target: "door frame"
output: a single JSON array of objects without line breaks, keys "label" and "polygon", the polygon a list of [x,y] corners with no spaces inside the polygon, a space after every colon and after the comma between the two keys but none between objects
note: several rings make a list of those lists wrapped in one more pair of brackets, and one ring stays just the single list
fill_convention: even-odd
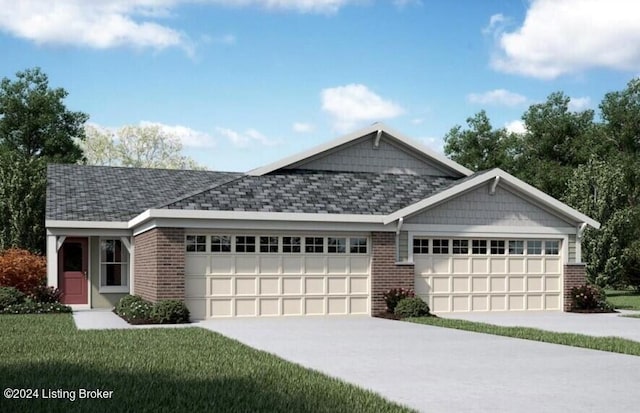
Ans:
[{"label": "door frame", "polygon": [[67,236],[64,240],[60,248],[57,252],[58,270],[58,289],[64,284],[61,283],[63,275],[62,267],[63,263],[62,255],[64,243],[70,240],[73,241],[83,240],[86,244],[86,251],[87,281],[87,304],[66,304],[75,310],[86,309],[90,309],[92,301],[91,292],[91,237],[73,236]]}]

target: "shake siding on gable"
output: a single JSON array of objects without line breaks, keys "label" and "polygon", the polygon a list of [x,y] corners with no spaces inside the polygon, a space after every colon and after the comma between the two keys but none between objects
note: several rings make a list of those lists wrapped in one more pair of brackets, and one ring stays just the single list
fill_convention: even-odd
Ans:
[{"label": "shake siding on gable", "polygon": [[375,134],[370,137],[357,141],[350,145],[346,145],[310,160],[305,160],[287,167],[287,169],[304,169],[349,172],[389,173],[419,175],[446,176],[460,177],[460,174],[450,171],[426,159],[417,158],[398,146],[385,140],[384,135],[380,140],[378,148],[374,148]]},{"label": "shake siding on gable", "polygon": [[489,195],[489,185],[484,185],[458,197],[435,207],[406,219],[404,223],[417,224],[463,225],[489,225],[535,227],[572,227],[576,224],[567,222],[539,207],[518,196],[501,186],[497,187],[494,195]]}]

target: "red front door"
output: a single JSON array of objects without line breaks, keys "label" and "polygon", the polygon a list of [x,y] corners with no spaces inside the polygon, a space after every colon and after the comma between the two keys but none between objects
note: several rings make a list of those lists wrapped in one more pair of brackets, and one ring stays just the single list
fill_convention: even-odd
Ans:
[{"label": "red front door", "polygon": [[62,246],[59,251],[59,287],[62,292],[62,302],[65,304],[88,304],[88,278],[87,274],[88,260],[88,245],[87,238],[66,238]]}]

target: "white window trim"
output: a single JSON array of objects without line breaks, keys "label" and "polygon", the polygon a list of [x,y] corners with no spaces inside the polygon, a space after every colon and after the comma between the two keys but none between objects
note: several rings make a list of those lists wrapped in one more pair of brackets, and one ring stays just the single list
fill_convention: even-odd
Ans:
[{"label": "white window trim", "polygon": [[[130,250],[130,244],[128,245],[119,237],[99,237],[98,271],[99,275],[98,280],[98,293],[129,293],[131,288],[130,284],[131,280],[131,260],[132,254]],[[103,285],[103,279],[102,264],[110,264],[114,265],[117,263],[109,263],[103,262],[101,258],[102,246],[102,241],[109,240],[121,241],[122,245],[122,249],[126,251],[129,256],[128,260],[124,262],[119,262],[118,264],[127,268],[127,272],[125,281],[125,285],[115,286],[109,286]]]}]

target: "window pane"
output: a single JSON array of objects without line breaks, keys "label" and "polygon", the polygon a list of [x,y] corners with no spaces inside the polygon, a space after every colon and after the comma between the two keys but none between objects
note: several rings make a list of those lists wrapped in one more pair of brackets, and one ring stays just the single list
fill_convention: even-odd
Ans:
[{"label": "window pane", "polygon": [[300,253],[301,251],[301,238],[299,237],[283,237],[283,252],[286,253]]},{"label": "window pane", "polygon": [[337,238],[329,237],[328,240],[328,252],[331,253],[346,253],[346,238]]},{"label": "window pane", "polygon": [[473,240],[472,243],[472,254],[486,254],[487,252],[487,240]]},{"label": "window pane", "polygon": [[251,253],[255,252],[255,236],[236,236],[236,252],[244,252]]},{"label": "window pane", "polygon": [[413,250],[414,254],[428,254],[429,252],[429,239],[424,239],[414,238],[413,241]]},{"label": "window pane", "polygon": [[350,238],[349,242],[350,244],[350,253],[357,254],[366,254],[367,252],[367,238],[363,238],[357,237],[359,238]]},{"label": "window pane", "polygon": [[231,252],[231,238],[232,237],[228,236],[215,235],[211,237],[211,252]]},{"label": "window pane", "polygon": [[527,240],[527,254],[530,255],[541,255],[542,253],[542,241],[531,240]]},{"label": "window pane", "polygon": [[558,255],[559,253],[559,241],[545,241],[545,255]]},{"label": "window pane", "polygon": [[447,239],[434,239],[433,242],[433,254],[448,254],[449,252],[449,240]]},{"label": "window pane", "polygon": [[498,255],[504,255],[505,251],[505,241],[503,240],[491,240],[491,254]]},{"label": "window pane", "polygon": [[453,254],[468,254],[468,240],[453,240]]},{"label": "window pane", "polygon": [[264,237],[260,237],[260,252],[263,253],[277,253],[278,251],[278,237],[276,236],[267,236],[269,237],[262,236]]},{"label": "window pane", "polygon": [[524,241],[516,240],[510,240],[509,243],[509,254],[518,255],[520,255],[524,253]]},{"label": "window pane", "polygon": [[74,242],[65,242],[63,245],[63,271],[83,271],[82,264],[83,256],[82,247],[82,243]]},{"label": "window pane", "polygon": [[[186,235],[185,240],[185,247],[187,252],[206,252],[206,243],[207,243],[205,235]],[[119,244],[121,242],[118,240],[114,241]],[[113,262],[112,260],[108,262]]]},{"label": "window pane", "polygon": [[324,251],[324,238],[320,237],[306,237],[305,240],[305,252],[310,253],[323,253]]}]

